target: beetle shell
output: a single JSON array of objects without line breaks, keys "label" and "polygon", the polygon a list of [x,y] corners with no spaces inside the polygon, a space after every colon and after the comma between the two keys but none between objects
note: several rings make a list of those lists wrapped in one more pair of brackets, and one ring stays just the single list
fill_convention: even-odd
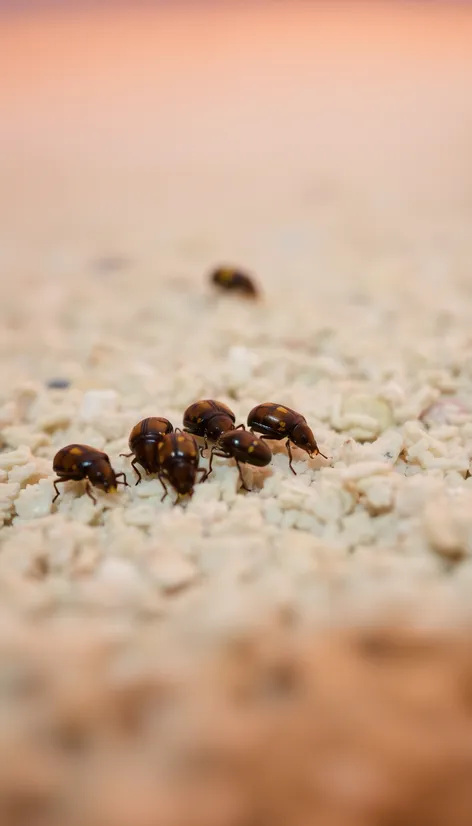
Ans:
[{"label": "beetle shell", "polygon": [[233,267],[226,267],[222,266],[213,270],[210,276],[211,282],[221,289],[227,291],[237,292],[250,297],[256,297],[259,292],[253,280],[249,274],[243,271]]},{"label": "beetle shell", "polygon": [[235,415],[228,406],[221,402],[213,400],[201,400],[194,403],[188,407],[184,414],[183,421],[185,430],[194,435],[216,441],[224,431],[233,429],[235,421]]},{"label": "beetle shell", "polygon": [[142,420],[135,425],[130,433],[129,442],[129,447],[139,463],[149,474],[157,473],[159,469],[159,454],[158,449],[159,445],[167,434],[173,432],[173,426],[167,419],[159,417],[150,417]]},{"label": "beetle shell", "polygon": [[288,407],[275,403],[264,403],[256,406],[249,414],[247,422],[249,427],[270,439],[277,440],[288,438],[295,444],[310,453],[318,453],[318,447],[313,434],[306,421],[305,417]]},{"label": "beetle shell", "polygon": [[275,403],[263,403],[252,409],[248,416],[248,425],[252,430],[262,434],[265,438],[275,440],[287,439],[286,445],[289,458],[289,468],[295,473],[292,463],[292,456],[290,446],[290,442],[307,452],[310,457],[318,455],[328,458],[320,453],[316,440],[304,417],[295,411],[283,405]]},{"label": "beetle shell", "polygon": [[240,463],[245,463],[260,467],[264,467],[270,463],[272,458],[272,453],[268,445],[249,431],[241,429],[237,429],[223,433],[217,443],[217,448],[226,453]]},{"label": "beetle shell", "polygon": [[58,451],[53,461],[53,469],[62,480],[78,480],[87,479],[94,485],[105,491],[111,492],[117,489],[116,476],[107,454],[87,445],[71,444]]},{"label": "beetle shell", "polygon": [[159,452],[160,474],[172,485],[179,495],[192,494],[196,478],[199,462],[199,453],[197,444],[194,437],[179,430],[165,435],[159,446]]},{"label": "beetle shell", "polygon": [[306,423],[305,418],[300,414],[285,406],[274,403],[262,403],[253,408],[249,414],[247,420],[248,426],[274,440],[280,440],[287,437],[297,424]]}]

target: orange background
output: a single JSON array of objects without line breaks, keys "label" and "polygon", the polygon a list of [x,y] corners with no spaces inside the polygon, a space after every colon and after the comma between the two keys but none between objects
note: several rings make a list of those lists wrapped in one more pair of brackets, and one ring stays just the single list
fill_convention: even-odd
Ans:
[{"label": "orange background", "polygon": [[15,257],[22,255],[17,234],[29,241],[59,232],[72,234],[79,213],[91,231],[122,232],[125,225],[138,244],[143,232],[151,237],[156,221],[145,223],[148,209],[170,227],[180,223],[186,233],[220,220],[222,208],[230,221],[235,203],[259,211],[278,200],[287,208],[287,199],[302,207],[315,194],[339,189],[369,202],[376,211],[385,205],[418,203],[422,208],[472,209],[472,94],[472,13],[469,6],[434,3],[292,3],[169,4],[165,7],[147,7],[36,11],[0,15],[0,100],[1,176],[0,215],[4,250],[13,244]]}]

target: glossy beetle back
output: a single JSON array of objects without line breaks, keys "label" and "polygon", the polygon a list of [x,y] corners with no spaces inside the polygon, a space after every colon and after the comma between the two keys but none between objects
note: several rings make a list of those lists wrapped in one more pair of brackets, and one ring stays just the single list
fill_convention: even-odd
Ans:
[{"label": "glossy beetle back", "polygon": [[142,442],[149,441],[160,442],[166,434],[173,431],[173,426],[167,419],[160,417],[149,417],[142,420],[135,425],[130,433],[129,442],[130,449],[134,452],[137,445]]},{"label": "glossy beetle back", "polygon": [[108,455],[88,445],[75,444],[71,444],[64,447],[57,452],[53,461],[53,470],[59,475],[66,475],[77,474],[77,478],[85,478],[87,469],[92,465],[103,460],[109,462]]},{"label": "glossy beetle back", "polygon": [[170,482],[179,495],[191,495],[194,487],[199,461],[199,453],[197,444],[193,436],[178,430],[166,435],[159,446],[160,473]]},{"label": "glossy beetle back", "polygon": [[249,431],[241,429],[235,429],[222,434],[217,444],[218,448],[241,463],[245,463],[260,467],[263,467],[269,464],[272,458],[272,453],[269,447],[259,438]]},{"label": "glossy beetle back", "polygon": [[233,428],[235,420],[235,416],[232,410],[223,403],[215,400],[201,400],[194,403],[188,407],[184,414],[183,423],[186,430],[194,435],[216,441],[223,432]]},{"label": "glossy beetle back", "polygon": [[213,284],[222,290],[230,292],[236,292],[254,298],[258,296],[259,292],[253,280],[249,274],[239,269],[231,267],[218,267],[210,273],[210,278]]},{"label": "glossy beetle back", "polygon": [[305,421],[304,417],[286,406],[269,402],[258,405],[249,412],[247,423],[249,427],[267,436],[267,438],[278,440],[289,437],[294,427],[299,423]]},{"label": "glossy beetle back", "polygon": [[145,470],[149,474],[157,473],[159,469],[159,446],[165,436],[173,431],[173,426],[167,419],[159,417],[150,417],[144,419],[137,423],[130,433],[129,442],[130,451],[135,455],[135,461],[139,463]]},{"label": "glossy beetle back", "polygon": [[53,461],[53,468],[60,480],[75,480],[87,479],[95,486],[107,492],[114,492],[117,487],[117,477],[111,465],[108,455],[88,445],[70,444],[58,451]]}]

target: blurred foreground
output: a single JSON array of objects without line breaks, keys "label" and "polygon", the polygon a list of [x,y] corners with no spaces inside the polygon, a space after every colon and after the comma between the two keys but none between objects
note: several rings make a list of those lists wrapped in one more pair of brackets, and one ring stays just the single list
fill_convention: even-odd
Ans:
[{"label": "blurred foreground", "polygon": [[315,823],[324,826],[469,826],[472,819],[472,660],[469,639],[448,633],[436,635],[385,629],[328,633],[312,637],[287,626],[287,616],[250,635],[239,635],[223,650],[181,652],[160,642],[144,626],[136,636],[78,623],[57,623],[47,634],[19,631],[0,639],[1,656],[9,665],[2,668],[0,746],[0,815],[3,826],[66,826],[86,823],[90,826],[302,826]]}]

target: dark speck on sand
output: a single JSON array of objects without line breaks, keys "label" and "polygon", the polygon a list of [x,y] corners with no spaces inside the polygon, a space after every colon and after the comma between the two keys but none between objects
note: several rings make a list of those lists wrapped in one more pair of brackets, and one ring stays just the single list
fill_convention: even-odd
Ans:
[{"label": "dark speck on sand", "polygon": [[50,389],[66,389],[70,386],[70,382],[67,378],[63,378],[57,377],[59,378],[53,378],[47,381],[46,385]]}]

